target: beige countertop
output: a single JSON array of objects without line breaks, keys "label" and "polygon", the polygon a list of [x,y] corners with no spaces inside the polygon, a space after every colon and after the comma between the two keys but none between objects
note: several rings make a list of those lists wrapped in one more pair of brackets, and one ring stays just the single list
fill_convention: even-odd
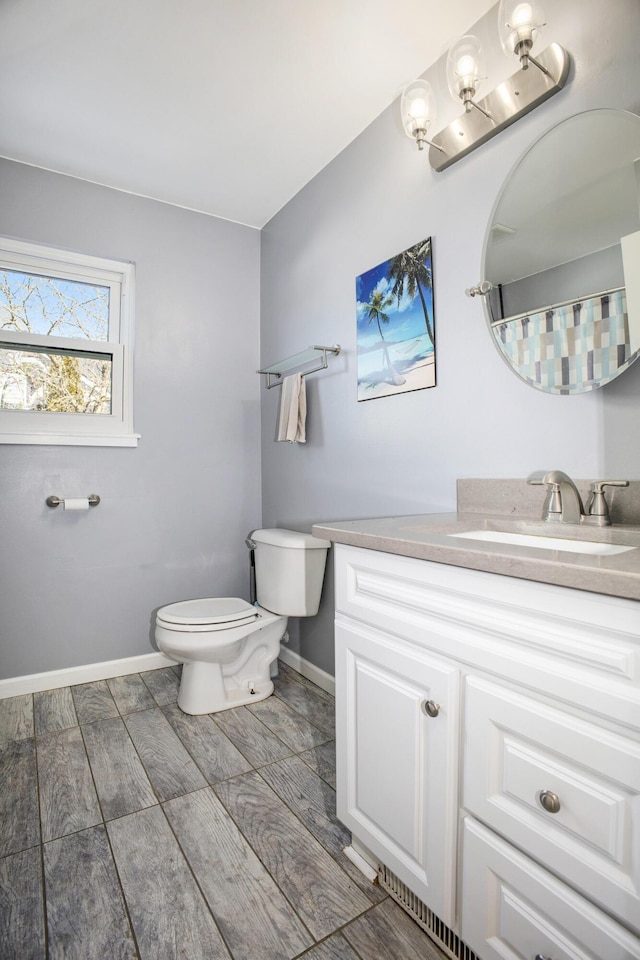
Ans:
[{"label": "beige countertop", "polygon": [[[549,523],[529,518],[466,512],[461,512],[320,523],[313,525],[313,535],[335,542],[410,557],[636,600],[640,600],[640,524],[615,525],[603,528],[560,523]],[[626,552],[603,556],[552,549],[475,540],[454,539],[451,534],[484,530],[509,532],[574,541],[586,541],[634,547]]]}]

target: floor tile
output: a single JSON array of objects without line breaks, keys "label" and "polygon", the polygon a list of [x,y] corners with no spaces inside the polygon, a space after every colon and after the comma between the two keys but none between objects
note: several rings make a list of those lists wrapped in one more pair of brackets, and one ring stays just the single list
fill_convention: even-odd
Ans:
[{"label": "floor tile", "polygon": [[378,884],[371,883],[343,853],[344,847],[351,843],[351,833],[336,817],[335,791],[303,762],[301,757],[292,757],[261,768],[259,773],[312,834],[335,859],[352,881],[359,887],[370,902],[375,903],[384,899],[387,895]]},{"label": "floor tile", "polygon": [[78,724],[70,687],[56,689],[34,693],[34,705],[35,727],[36,736],[53,731],[69,728]]},{"label": "floor tile", "polygon": [[37,846],[0,860],[0,955],[3,960],[45,960],[45,934],[42,889],[41,848]]},{"label": "floor tile", "polygon": [[176,701],[178,694],[180,683],[179,679],[171,667],[169,667],[141,673],[140,675],[158,705],[162,706]]},{"label": "floor tile", "polygon": [[213,715],[214,721],[239,750],[254,766],[258,767],[290,755],[293,752],[245,707],[240,707]]},{"label": "floor tile", "polygon": [[142,960],[228,960],[229,955],[216,925],[160,807],[157,806],[111,822],[107,826]]},{"label": "floor tile", "polygon": [[163,707],[163,712],[171,725],[209,783],[215,783],[248,771],[252,769],[251,764],[220,729],[209,715],[191,716],[182,712],[175,703]]},{"label": "floor tile", "polygon": [[107,680],[107,684],[119,711],[123,715],[153,707],[157,704],[144,682],[137,673],[125,676]]},{"label": "floor tile", "polygon": [[33,694],[27,694],[0,700],[0,746],[10,740],[17,740],[29,738],[34,736]]},{"label": "floor tile", "polygon": [[167,802],[164,808],[170,823],[202,889],[225,940],[235,960],[286,960],[295,956],[313,943],[312,938],[213,792],[208,789]]},{"label": "floor tile", "polygon": [[256,773],[249,773],[217,785],[214,789],[255,851],[315,938],[320,939],[328,935],[369,907],[371,903],[351,881],[319,843],[304,829],[300,822]]},{"label": "floor tile", "polygon": [[130,714],[124,718],[129,734],[145,768],[146,772],[159,800],[164,801],[205,787],[207,782],[160,709],[156,706],[154,709]]},{"label": "floor tile", "polygon": [[309,749],[330,739],[330,734],[316,727],[289,706],[282,699],[272,696],[255,704],[247,705],[247,709],[271,730],[281,740],[296,753]]},{"label": "floor tile", "polygon": [[[362,959],[358,956],[344,939],[342,935],[339,933],[333,935],[329,938],[305,954],[303,960],[360,960]],[[365,960],[375,960],[372,957]]]},{"label": "floor tile", "polygon": [[335,756],[333,698],[284,665],[276,682],[277,697],[213,715],[189,716],[178,709],[175,698],[181,667],[177,666],[0,701],[0,958],[6,960],[231,960],[338,960],[444,960],[427,936],[393,904],[379,885],[369,883],[341,851],[350,836],[334,815]]},{"label": "floor tile", "polygon": [[311,770],[299,757],[292,757],[261,768],[260,774],[277,794],[327,850],[335,857],[340,856],[343,848],[351,843],[351,834],[337,818],[335,813],[336,803],[334,790]]},{"label": "floor tile", "polygon": [[335,710],[333,698],[317,688],[315,690],[293,679],[289,674],[283,673],[275,683],[275,693],[277,697],[285,702],[293,709],[314,725],[335,737]]},{"label": "floor tile", "polygon": [[118,716],[118,710],[106,681],[102,680],[75,686],[71,688],[72,694],[77,715],[80,725],[100,720]]},{"label": "floor tile", "polygon": [[332,787],[336,790],[336,772],[335,741],[332,740],[313,748],[300,754],[300,758],[315,772]]},{"label": "floor tile", "polygon": [[135,960],[137,953],[104,827],[100,825],[44,845],[44,860],[47,891],[47,916],[50,960],[104,960],[114,958],[121,960]]},{"label": "floor tile", "polygon": [[109,819],[122,816],[157,803],[157,799],[122,719],[114,718],[89,724],[81,728],[104,818]]},{"label": "floor tile", "polygon": [[10,741],[0,749],[0,857],[23,850],[40,842],[40,826],[38,805],[35,744],[34,738],[16,741]]},{"label": "floor tile", "polygon": [[381,960],[446,960],[445,956],[427,936],[394,901],[389,898],[344,928],[342,933],[352,947],[364,958],[373,958]]},{"label": "floor tile", "polygon": [[66,730],[53,732],[37,738],[37,763],[40,799],[40,812],[43,841],[51,840],[92,826],[103,821],[81,733],[79,727],[73,727]]}]

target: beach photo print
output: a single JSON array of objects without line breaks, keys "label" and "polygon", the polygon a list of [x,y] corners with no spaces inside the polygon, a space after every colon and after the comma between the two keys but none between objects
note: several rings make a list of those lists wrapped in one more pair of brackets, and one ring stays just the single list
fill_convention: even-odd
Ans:
[{"label": "beach photo print", "polygon": [[427,238],[357,277],[356,282],[357,314],[357,356],[358,402],[436,386],[434,297],[431,238]]}]

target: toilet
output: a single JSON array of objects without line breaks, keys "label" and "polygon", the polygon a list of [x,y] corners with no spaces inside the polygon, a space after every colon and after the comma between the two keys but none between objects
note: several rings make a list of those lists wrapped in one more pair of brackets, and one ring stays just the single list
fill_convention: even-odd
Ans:
[{"label": "toilet", "polygon": [[157,613],[155,636],[158,647],[165,655],[184,664],[177,703],[183,712],[194,715],[212,713],[265,699],[274,691],[270,668],[279,655],[280,642],[286,630],[289,616],[304,617],[316,615],[319,605],[329,542],[310,535],[282,529],[255,530],[247,542],[254,552],[257,603],[252,604],[240,598],[210,598],[181,601],[160,608]]}]

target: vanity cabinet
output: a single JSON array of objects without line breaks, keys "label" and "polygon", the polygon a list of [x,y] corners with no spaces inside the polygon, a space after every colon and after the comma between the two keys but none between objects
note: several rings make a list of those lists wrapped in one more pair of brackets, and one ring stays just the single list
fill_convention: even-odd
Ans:
[{"label": "vanity cabinet", "polygon": [[615,960],[640,959],[640,603],[339,544],[336,548],[336,670],[338,814],[358,840],[482,959]]}]

